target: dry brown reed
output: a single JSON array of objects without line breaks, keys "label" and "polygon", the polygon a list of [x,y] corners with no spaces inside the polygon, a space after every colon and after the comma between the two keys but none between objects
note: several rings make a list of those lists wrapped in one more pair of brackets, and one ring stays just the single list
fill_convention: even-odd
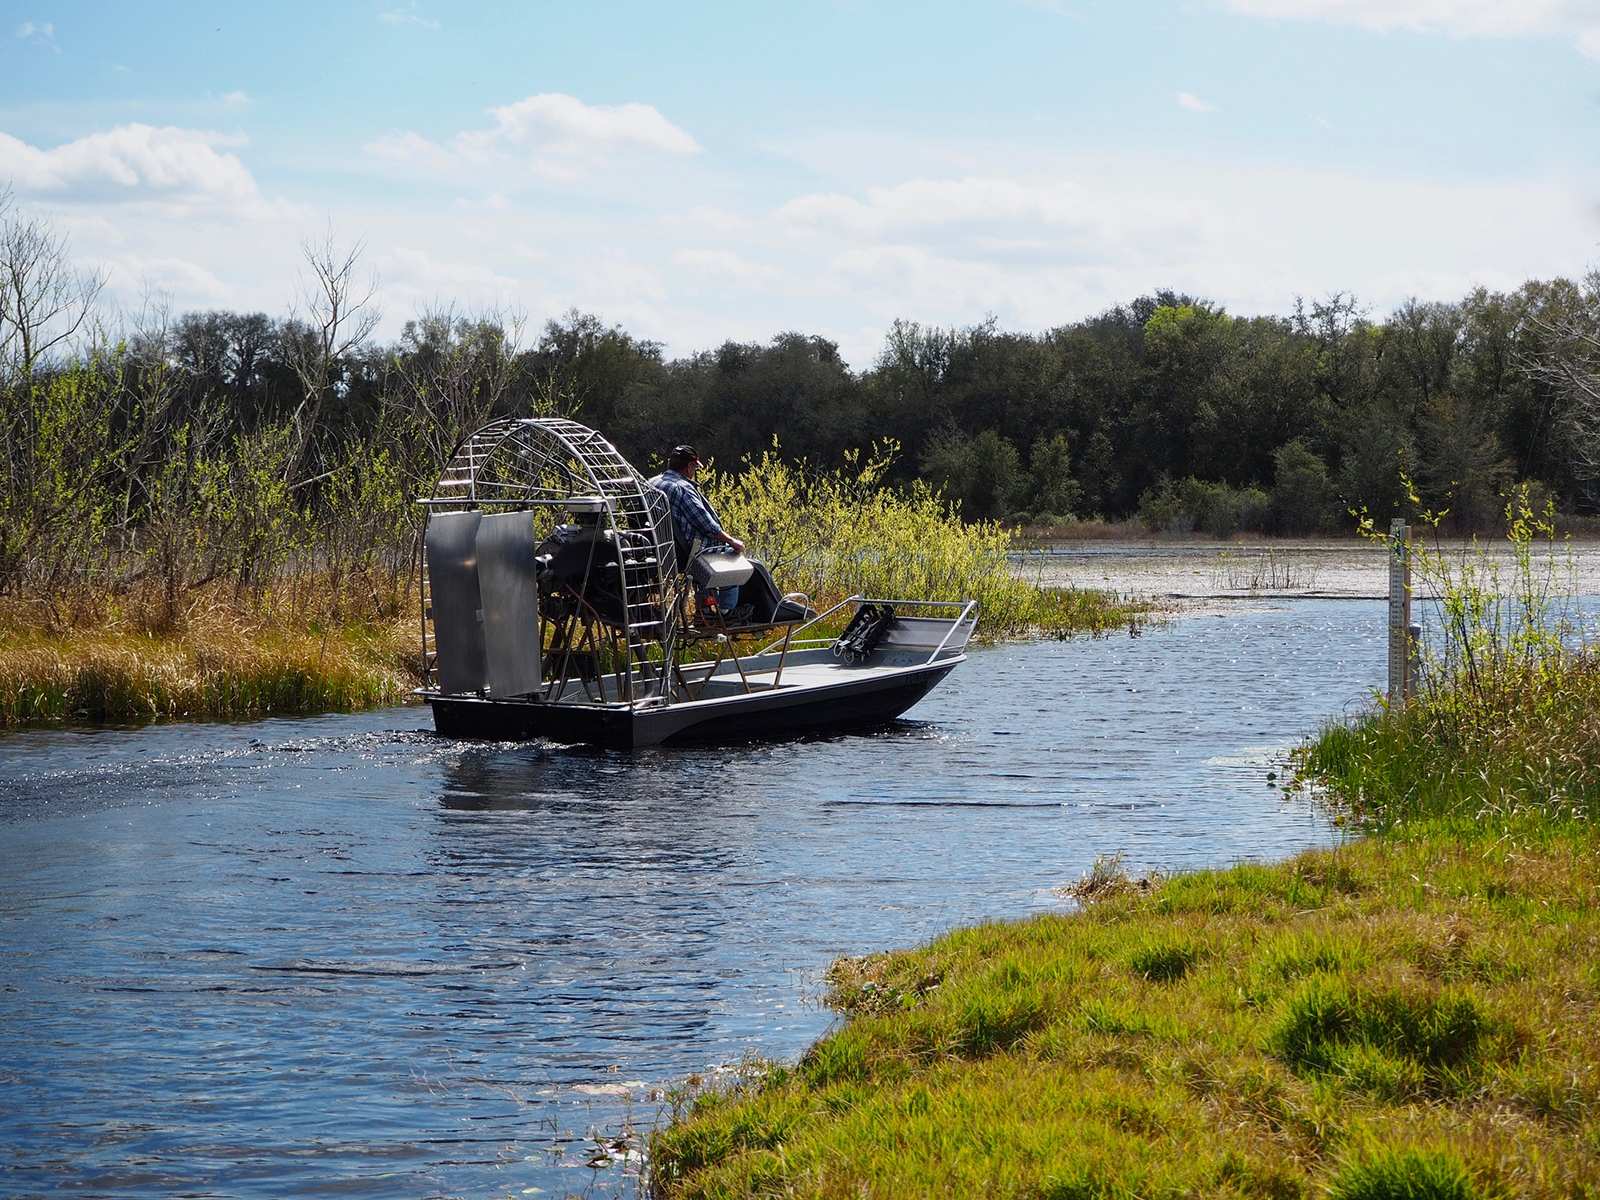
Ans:
[{"label": "dry brown reed", "polygon": [[272,714],[353,709],[402,702],[417,681],[415,619],[374,604],[371,618],[356,615],[363,597],[317,595],[317,581],[296,581],[297,597],[274,591],[238,596],[230,585],[195,590],[175,622],[155,589],[133,589],[121,595],[84,593],[67,603],[8,598],[0,602],[0,728],[53,723],[129,723],[178,718],[234,719]]}]

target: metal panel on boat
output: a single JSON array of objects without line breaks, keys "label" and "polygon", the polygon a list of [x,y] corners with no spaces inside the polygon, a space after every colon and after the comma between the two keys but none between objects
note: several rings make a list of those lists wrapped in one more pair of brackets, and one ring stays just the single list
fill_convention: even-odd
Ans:
[{"label": "metal panel on boat", "polygon": [[975,613],[972,619],[953,622],[947,618],[935,618],[896,616],[881,643],[885,648],[924,651],[931,651],[942,645],[946,654],[954,654],[963,651],[976,625]]},{"label": "metal panel on boat", "polygon": [[492,696],[503,697],[524,695],[542,690],[541,642],[532,513],[525,511],[483,515],[476,534],[477,578],[483,615],[482,636],[487,662],[487,682]]},{"label": "metal panel on boat", "polygon": [[486,686],[485,648],[477,560],[477,536],[481,513],[475,512],[437,514],[430,519],[424,540],[440,690],[447,694],[476,691]]}]

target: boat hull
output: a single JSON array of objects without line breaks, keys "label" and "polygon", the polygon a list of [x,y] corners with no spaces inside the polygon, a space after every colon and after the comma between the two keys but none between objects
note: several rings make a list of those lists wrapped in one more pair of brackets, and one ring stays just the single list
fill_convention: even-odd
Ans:
[{"label": "boat hull", "polygon": [[842,672],[839,681],[796,688],[780,688],[714,700],[635,708],[624,705],[556,704],[527,700],[496,700],[484,697],[425,695],[433,710],[436,729],[443,736],[503,741],[542,739],[628,749],[656,745],[782,737],[802,733],[872,727],[895,719],[919,701],[963,659],[958,657],[887,672]]}]

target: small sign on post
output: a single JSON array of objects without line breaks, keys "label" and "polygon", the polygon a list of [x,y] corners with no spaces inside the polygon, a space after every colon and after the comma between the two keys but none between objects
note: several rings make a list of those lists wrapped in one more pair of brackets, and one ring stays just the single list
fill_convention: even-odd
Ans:
[{"label": "small sign on post", "polygon": [[1413,688],[1413,638],[1411,618],[1411,569],[1408,525],[1401,519],[1392,520],[1389,538],[1388,683],[1388,699],[1392,708],[1404,705],[1411,696]]}]

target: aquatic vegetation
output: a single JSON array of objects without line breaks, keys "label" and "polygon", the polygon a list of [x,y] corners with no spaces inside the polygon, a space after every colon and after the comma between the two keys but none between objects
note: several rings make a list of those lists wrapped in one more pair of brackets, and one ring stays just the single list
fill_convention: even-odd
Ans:
[{"label": "aquatic vegetation", "polygon": [[1416,822],[1445,821],[1471,835],[1523,825],[1536,830],[1564,822],[1592,823],[1600,811],[1600,656],[1579,637],[1561,580],[1571,566],[1555,533],[1552,512],[1535,512],[1524,489],[1507,503],[1509,558],[1503,561],[1475,547],[1453,555],[1422,546],[1416,558],[1420,590],[1436,595],[1438,637],[1423,643],[1421,685],[1409,705],[1393,707],[1381,701],[1355,719],[1330,725],[1300,753],[1297,784],[1307,787],[1341,819],[1362,828],[1383,829]]},{"label": "aquatic vegetation", "polygon": [[271,714],[355,709],[402,702],[416,682],[416,630],[412,620],[339,621],[248,609],[221,602],[199,608],[180,629],[150,628],[136,606],[108,603],[99,619],[65,630],[49,628],[16,604],[0,612],[0,728],[65,721],[127,723],[178,718],[244,718]]},{"label": "aquatic vegetation", "polygon": [[1218,554],[1213,579],[1214,586],[1228,590],[1267,591],[1310,590],[1316,587],[1319,574],[1319,565],[1311,554],[1284,551],[1270,546],[1259,550],[1223,551]]},{"label": "aquatic vegetation", "polygon": [[1472,693],[1427,689],[1410,705],[1400,709],[1378,708],[1351,722],[1331,726],[1300,753],[1300,781],[1342,820],[1362,829],[1388,829],[1412,823],[1446,822],[1473,836],[1486,830],[1539,829],[1561,822],[1593,824],[1600,809],[1600,659],[1585,653],[1557,666],[1547,663],[1531,670],[1506,666],[1480,677]]},{"label": "aquatic vegetation", "polygon": [[708,492],[726,527],[738,533],[767,563],[782,586],[806,593],[819,608],[852,594],[909,599],[977,599],[981,605],[980,638],[993,640],[1039,633],[1062,636],[1124,629],[1141,618],[1143,607],[1099,591],[1047,588],[1017,572],[1011,561],[1015,532],[996,521],[964,522],[958,509],[921,481],[900,488],[889,486],[888,475],[899,449],[884,441],[865,454],[849,452],[840,467],[830,471],[788,462],[773,448],[710,480]]}]

